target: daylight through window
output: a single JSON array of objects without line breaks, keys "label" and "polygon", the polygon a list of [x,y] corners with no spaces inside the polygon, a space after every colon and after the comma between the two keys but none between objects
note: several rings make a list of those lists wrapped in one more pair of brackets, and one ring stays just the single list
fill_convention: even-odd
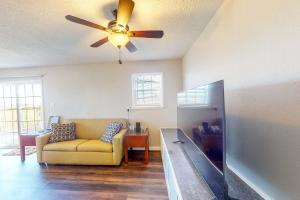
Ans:
[{"label": "daylight through window", "polygon": [[135,108],[148,108],[163,107],[163,93],[162,78],[162,74],[160,73],[143,74],[145,73],[141,74],[133,74],[132,77],[133,99],[132,106]]}]

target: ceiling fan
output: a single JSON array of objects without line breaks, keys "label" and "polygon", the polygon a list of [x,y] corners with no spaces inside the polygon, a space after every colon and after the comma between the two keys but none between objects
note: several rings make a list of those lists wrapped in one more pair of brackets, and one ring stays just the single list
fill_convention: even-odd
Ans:
[{"label": "ceiling fan", "polygon": [[[65,18],[70,21],[73,22],[90,27],[104,31],[108,32],[108,36],[92,44],[91,47],[95,48],[100,46],[104,44],[109,41],[116,47],[120,49],[125,46],[129,52],[133,53],[138,50],[130,40],[135,37],[146,38],[162,38],[164,34],[162,30],[153,30],[135,31],[131,31],[129,28],[128,23],[132,14],[135,3],[131,0],[119,0],[118,9],[113,11],[115,19],[108,23],[107,27],[102,26],[86,20],[70,15],[66,15]],[[123,63],[119,59],[120,64]]]}]

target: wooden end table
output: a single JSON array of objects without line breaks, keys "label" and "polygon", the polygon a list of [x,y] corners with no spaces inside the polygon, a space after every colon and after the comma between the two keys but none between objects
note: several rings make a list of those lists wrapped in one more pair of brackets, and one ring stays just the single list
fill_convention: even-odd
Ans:
[{"label": "wooden end table", "polygon": [[20,152],[21,160],[22,161],[26,160],[25,159],[25,147],[28,146],[36,146],[35,138],[40,135],[38,134],[23,134],[19,135]]},{"label": "wooden end table", "polygon": [[149,158],[149,142],[148,140],[149,136],[149,132],[148,128],[146,129],[140,133],[138,133],[134,131],[129,131],[125,134],[124,139],[124,145],[125,159],[125,163],[128,163],[128,148],[137,147],[144,147],[145,149],[145,158],[144,163],[147,164],[148,164]]}]

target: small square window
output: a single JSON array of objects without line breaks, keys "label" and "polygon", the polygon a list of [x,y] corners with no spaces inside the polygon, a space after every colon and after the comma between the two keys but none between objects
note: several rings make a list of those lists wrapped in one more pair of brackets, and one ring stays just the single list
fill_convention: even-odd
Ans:
[{"label": "small square window", "polygon": [[163,107],[163,89],[162,74],[160,73],[144,73],[140,74],[133,74],[132,77],[132,107],[135,108],[156,108]]}]

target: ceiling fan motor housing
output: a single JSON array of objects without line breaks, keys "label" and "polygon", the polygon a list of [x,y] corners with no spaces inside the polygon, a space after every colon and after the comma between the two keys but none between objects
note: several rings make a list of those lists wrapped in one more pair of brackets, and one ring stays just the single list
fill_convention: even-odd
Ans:
[{"label": "ceiling fan motor housing", "polygon": [[108,29],[112,31],[113,32],[122,32],[126,33],[129,31],[129,27],[127,24],[126,27],[123,26],[119,24],[117,24],[117,20],[113,20],[109,22],[108,25]]}]

